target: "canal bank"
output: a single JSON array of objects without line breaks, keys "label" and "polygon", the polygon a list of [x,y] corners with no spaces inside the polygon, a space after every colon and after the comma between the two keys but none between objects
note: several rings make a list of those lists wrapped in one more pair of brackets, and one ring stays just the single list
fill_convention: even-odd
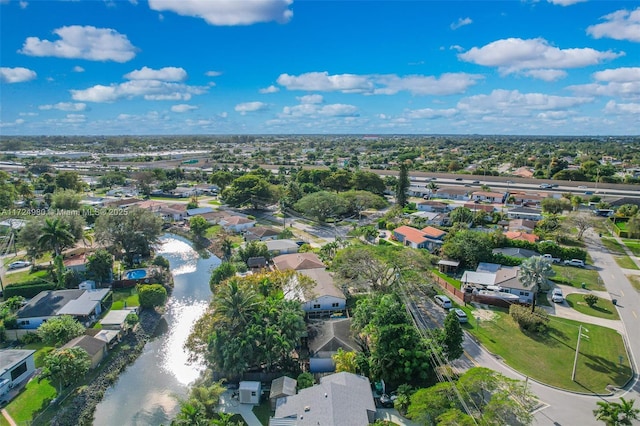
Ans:
[{"label": "canal bank", "polygon": [[143,311],[140,315],[140,327],[123,342],[125,350],[111,361],[113,365],[103,371],[92,384],[83,389],[71,402],[64,404],[67,408],[56,415],[55,421],[50,424],[58,425],[146,425],[169,424],[179,409],[178,398],[186,396],[189,384],[198,377],[204,366],[189,363],[187,354],[183,347],[192,325],[204,311],[210,300],[209,277],[212,270],[220,264],[220,260],[214,256],[204,259],[200,258],[189,240],[171,234],[163,236],[157,254],[168,259],[174,281],[174,290],[165,307],[163,316],[151,311]]}]

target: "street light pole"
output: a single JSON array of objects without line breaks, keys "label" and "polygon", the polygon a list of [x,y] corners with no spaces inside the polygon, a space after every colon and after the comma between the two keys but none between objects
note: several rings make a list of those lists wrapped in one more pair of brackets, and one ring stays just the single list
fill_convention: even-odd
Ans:
[{"label": "street light pole", "polygon": [[[572,381],[576,382],[575,381],[576,372],[578,356],[579,352],[580,343],[582,335],[582,325],[580,325],[579,330],[575,355],[572,373]],[[585,331],[587,331],[588,333],[588,331],[585,327]],[[584,336],[587,337],[589,336]]]}]

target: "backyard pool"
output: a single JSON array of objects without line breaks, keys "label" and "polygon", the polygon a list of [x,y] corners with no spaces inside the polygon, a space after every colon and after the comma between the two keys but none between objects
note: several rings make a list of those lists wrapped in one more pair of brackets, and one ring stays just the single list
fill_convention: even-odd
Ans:
[{"label": "backyard pool", "polygon": [[147,271],[144,269],[135,269],[137,270],[132,270],[125,272],[125,277],[130,280],[143,279],[147,276]]}]

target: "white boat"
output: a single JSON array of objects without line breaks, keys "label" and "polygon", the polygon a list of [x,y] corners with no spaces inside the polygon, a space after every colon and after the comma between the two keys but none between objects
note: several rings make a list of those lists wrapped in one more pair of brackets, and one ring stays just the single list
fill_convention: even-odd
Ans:
[{"label": "white boat", "polygon": [[476,289],[472,292],[477,295],[502,299],[504,300],[516,302],[519,301],[519,296],[514,294],[509,293],[508,291],[498,286],[487,286],[487,289]]}]

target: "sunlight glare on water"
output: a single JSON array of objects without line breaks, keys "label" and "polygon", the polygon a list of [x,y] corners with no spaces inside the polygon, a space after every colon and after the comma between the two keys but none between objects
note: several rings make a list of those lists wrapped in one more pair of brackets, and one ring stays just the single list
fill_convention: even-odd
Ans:
[{"label": "sunlight glare on water", "polygon": [[172,274],[175,276],[193,272],[196,270],[198,256],[194,251],[194,250],[187,242],[172,238],[170,239],[162,239],[162,244],[158,247],[157,254],[160,255],[165,255],[169,254],[173,257],[180,260],[179,262],[180,266],[176,268],[172,269]]},{"label": "sunlight glare on water", "polygon": [[165,340],[160,350],[161,368],[170,373],[182,384],[187,385],[197,379],[200,373],[205,367],[201,364],[190,364],[188,361],[188,352],[183,348],[194,323],[204,312],[208,304],[203,301],[195,301],[187,299],[181,300],[171,300],[168,305],[168,310],[167,314],[172,316],[173,326]]}]

